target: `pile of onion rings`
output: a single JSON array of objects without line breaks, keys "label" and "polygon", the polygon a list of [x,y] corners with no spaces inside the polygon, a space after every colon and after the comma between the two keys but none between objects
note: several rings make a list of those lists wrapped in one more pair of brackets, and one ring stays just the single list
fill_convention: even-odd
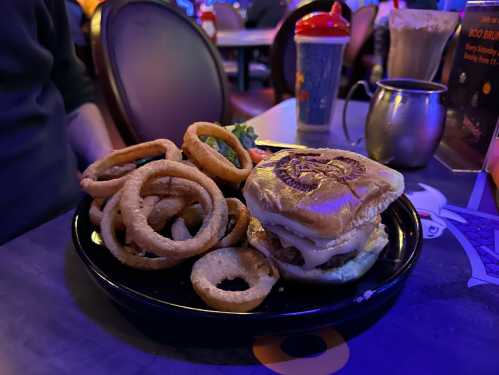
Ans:
[{"label": "pile of onion rings", "polygon": [[[194,290],[206,304],[215,309],[227,311],[248,311],[257,307],[270,292],[279,275],[272,262],[256,250],[247,247],[246,231],[250,220],[249,210],[238,198],[224,196],[217,183],[241,184],[247,178],[253,166],[251,158],[246,150],[232,133],[217,125],[208,123],[195,123],[187,129],[181,151],[172,141],[161,139],[132,146],[114,152],[90,165],[82,175],[80,183],[83,190],[94,198],[89,210],[89,217],[92,224],[100,228],[99,232],[106,247],[117,260],[127,266],[143,270],[159,270],[173,267],[189,258],[202,256],[195,263],[191,277]],[[211,147],[200,140],[200,136],[211,136],[222,140],[237,153],[240,169]],[[243,291],[225,291],[217,284],[236,277],[244,278],[250,289]]]},{"label": "pile of onion rings", "polygon": [[[228,208],[229,217],[233,217],[234,221],[233,226],[230,230],[227,230],[226,235],[214,246],[217,248],[231,247],[236,245],[241,242],[246,235],[246,231],[249,224],[250,217],[249,212],[245,205],[239,200],[236,198],[227,198],[226,201]],[[186,212],[191,215],[190,221],[196,223],[193,225],[188,225],[184,217],[182,216],[178,217],[172,224],[172,238],[176,240],[186,240],[192,237],[190,230],[191,227],[196,225],[203,220],[204,214],[203,210],[200,210],[199,207],[193,206],[194,210]],[[192,215],[196,216],[198,217],[192,217]]]}]

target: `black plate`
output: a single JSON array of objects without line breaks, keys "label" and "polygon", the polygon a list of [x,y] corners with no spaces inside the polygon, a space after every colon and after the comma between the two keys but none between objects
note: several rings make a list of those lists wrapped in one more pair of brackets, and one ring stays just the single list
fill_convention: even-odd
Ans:
[{"label": "black plate", "polygon": [[76,250],[96,282],[121,306],[151,321],[161,322],[163,326],[173,327],[186,324],[191,328],[206,332],[210,331],[258,334],[274,334],[316,328],[327,325],[341,323],[348,319],[359,318],[374,308],[388,301],[398,293],[421,251],[422,235],[419,217],[409,200],[403,195],[381,215],[389,236],[389,243],[372,269],[358,281],[338,287],[301,286],[280,280],[261,306],[256,311],[248,313],[229,313],[210,310],[193,291],[190,282],[190,272],[193,260],[168,270],[148,272],[135,270],[121,264],[99,243],[94,226],[89,222],[88,211],[91,201],[89,197],[84,198],[76,211],[73,222],[73,239]]}]

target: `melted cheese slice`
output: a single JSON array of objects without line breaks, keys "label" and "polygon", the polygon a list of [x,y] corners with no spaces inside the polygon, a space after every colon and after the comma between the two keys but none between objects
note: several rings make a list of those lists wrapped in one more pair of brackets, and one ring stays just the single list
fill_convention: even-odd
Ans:
[{"label": "melted cheese slice", "polygon": [[366,244],[371,234],[379,225],[374,224],[366,225],[355,231],[355,236],[347,235],[341,237],[335,241],[333,246],[323,247],[318,247],[316,243],[303,237],[298,236],[279,225],[264,225],[265,229],[276,235],[279,239],[283,247],[287,248],[292,247],[296,248],[301,254],[304,260],[303,269],[310,270],[325,263],[334,256],[349,253],[356,250],[362,250]]}]

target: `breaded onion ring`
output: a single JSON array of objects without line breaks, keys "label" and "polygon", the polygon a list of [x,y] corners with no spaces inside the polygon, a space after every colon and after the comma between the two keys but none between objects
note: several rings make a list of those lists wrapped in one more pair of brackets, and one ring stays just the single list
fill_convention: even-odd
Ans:
[{"label": "breaded onion ring", "polygon": [[[197,122],[189,126],[184,136],[184,141],[182,148],[185,154],[199,167],[209,175],[213,177],[217,177],[224,181],[235,183],[239,183],[245,180],[251,171],[253,164],[249,154],[237,138],[231,132],[220,126],[211,123],[203,122]],[[237,154],[242,168],[238,168],[217,151],[199,139],[200,136],[211,136],[222,140],[228,144]]]},{"label": "breaded onion ring", "polygon": [[195,168],[198,168],[195,163],[194,163],[190,160],[182,160],[181,163],[182,163]]},{"label": "breaded onion ring", "polygon": [[105,199],[94,199],[91,204],[89,211],[89,215],[90,221],[93,225],[98,226],[100,226],[100,221],[101,223],[103,213],[102,210],[103,205],[104,207]]},{"label": "breaded onion ring", "polygon": [[129,173],[137,168],[137,165],[134,163],[128,163],[121,165],[117,165],[110,167],[102,172],[99,176],[100,181],[101,180],[109,180],[118,178],[123,176]]},{"label": "breaded onion ring", "polygon": [[179,197],[177,196],[187,197],[201,194],[202,193],[208,196],[206,191],[196,183],[187,179],[175,177],[162,177],[153,179],[145,183],[141,191],[141,195],[144,196],[155,195],[162,196]]},{"label": "breaded onion ring", "polygon": [[[228,221],[228,210],[226,202],[218,186],[208,177],[198,170],[178,162],[166,160],[162,160],[149,163],[130,174],[123,188],[120,205],[124,223],[131,232],[134,240],[139,246],[152,252],[159,256],[171,256],[181,258],[186,258],[203,253],[213,247],[220,239]],[[207,213],[203,225],[197,234],[191,239],[184,241],[175,241],[165,237],[154,231],[148,223],[146,217],[140,209],[140,194],[145,183],[151,179],[166,176],[183,178],[197,183],[208,192],[212,207]],[[203,202],[203,196],[197,197],[204,208],[209,206],[210,202]]]},{"label": "breaded onion ring", "polygon": [[198,204],[194,204],[186,208],[180,215],[184,221],[184,225],[185,224],[187,228],[194,228],[198,227],[202,224],[204,217],[204,212],[202,207]]},{"label": "breaded onion ring", "polygon": [[[92,201],[89,211],[89,217],[92,224],[96,226],[100,226],[103,214],[102,210],[105,205],[106,200],[101,198],[97,198]],[[145,198],[143,204],[143,208],[146,215],[150,216],[151,211],[159,200],[159,197],[151,196]],[[119,212],[116,221],[116,229],[120,230],[124,228],[124,225]]]},{"label": "breaded onion ring", "polygon": [[[226,200],[228,208],[229,217],[234,217],[236,221],[233,229],[214,246],[214,248],[221,248],[234,246],[240,242],[245,237],[250,218],[249,212],[246,206],[242,202],[235,198],[227,198]],[[193,226],[186,225],[186,221],[183,213],[182,216],[176,219],[172,226],[172,238],[177,241],[184,240],[192,237],[188,228],[192,228]],[[200,214],[199,210],[195,210],[197,214]],[[191,222],[196,219],[190,218]],[[196,213],[192,212],[189,214],[192,215]],[[201,218],[198,220],[202,220],[202,216]]]},{"label": "breaded onion ring", "polygon": [[179,263],[179,259],[171,257],[167,257],[149,258],[132,252],[129,247],[123,246],[119,243],[116,237],[116,225],[118,217],[119,205],[122,193],[120,191],[111,198],[107,203],[104,209],[101,224],[101,236],[107,248],[112,254],[116,258],[122,263],[131,267],[146,270],[158,270],[172,267]]},{"label": "breaded onion ring", "polygon": [[[149,217],[156,204],[159,202],[160,198],[157,196],[146,196],[148,197],[144,197],[141,203],[141,209],[143,213],[146,217]],[[126,238],[125,240],[126,244],[130,244],[134,242],[131,233],[127,229],[126,234]],[[121,222],[122,227],[123,225],[121,214],[117,214],[120,216],[117,219],[117,225]]]},{"label": "breaded onion ring", "polygon": [[95,198],[107,198],[114,194],[122,187],[128,176],[128,174],[115,179],[103,181],[98,180],[102,173],[115,166],[129,163],[139,159],[160,154],[165,154],[165,159],[177,161],[181,159],[181,152],[173,142],[165,139],[159,139],[154,141],[144,143],[132,146],[119,150],[113,152],[107,156],[93,163],[83,172],[80,185],[83,190]]},{"label": "breaded onion ring", "polygon": [[[279,273],[271,261],[258,251],[250,248],[222,248],[206,254],[195,263],[192,269],[191,280],[194,290],[207,305],[219,311],[242,312],[250,311],[261,304],[279,278]],[[249,289],[241,291],[225,291],[216,286],[225,280],[232,280],[240,277],[248,283]]]},{"label": "breaded onion ring", "polygon": [[[89,211],[89,217],[92,224],[99,227],[103,216],[103,208],[105,205],[107,199],[97,198],[92,201]],[[121,230],[125,228],[120,213],[118,212],[115,224],[117,230]]]},{"label": "breaded onion ring", "polygon": [[167,221],[182,212],[182,210],[186,207],[188,203],[186,199],[182,197],[166,197],[157,203],[154,207],[148,218],[148,222],[151,227],[156,231],[163,229],[166,225]]},{"label": "breaded onion ring", "polygon": [[187,227],[183,218],[179,216],[173,223],[171,227],[171,232],[172,238],[176,241],[185,241],[192,238],[192,235]]},{"label": "breaded onion ring", "polygon": [[147,182],[142,189],[141,195],[153,194],[167,197],[157,203],[148,219],[149,224],[157,231],[163,228],[168,220],[180,213],[185,207],[190,205],[196,201],[196,197],[203,196],[201,200],[209,205],[204,208],[207,212],[211,210],[211,200],[206,190],[196,183],[182,178],[174,177],[161,177]]},{"label": "breaded onion ring", "polygon": [[141,204],[141,208],[143,213],[148,218],[156,205],[160,200],[160,197],[156,196],[148,196],[144,197]]},{"label": "breaded onion ring", "polygon": [[221,248],[234,246],[240,242],[246,235],[247,228],[249,224],[250,218],[249,212],[246,206],[239,200],[235,198],[228,198],[226,200],[228,207],[229,216],[233,216],[236,221],[234,228],[224,237],[215,245]]}]

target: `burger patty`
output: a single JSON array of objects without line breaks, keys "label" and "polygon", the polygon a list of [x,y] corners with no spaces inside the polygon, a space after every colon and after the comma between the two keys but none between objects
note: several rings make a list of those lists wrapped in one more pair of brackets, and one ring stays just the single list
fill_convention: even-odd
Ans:
[{"label": "burger patty", "polygon": [[[286,248],[282,247],[280,240],[271,232],[267,231],[267,235],[272,244],[269,249],[273,257],[282,262],[302,267],[305,263],[304,259],[300,251],[294,247],[288,247]],[[316,267],[317,268],[324,270],[340,267],[358,255],[359,250],[355,250],[348,253],[335,255],[326,262]]]}]

